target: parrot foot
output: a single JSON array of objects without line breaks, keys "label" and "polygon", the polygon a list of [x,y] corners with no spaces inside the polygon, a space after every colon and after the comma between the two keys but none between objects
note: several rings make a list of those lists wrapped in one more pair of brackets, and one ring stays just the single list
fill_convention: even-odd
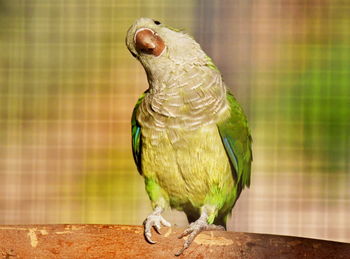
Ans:
[{"label": "parrot foot", "polygon": [[226,229],[222,226],[218,225],[210,224],[207,223],[207,219],[201,217],[196,221],[190,224],[190,225],[178,238],[180,239],[186,236],[188,236],[188,237],[184,243],[183,247],[174,255],[177,256],[181,255],[184,251],[186,249],[189,247],[197,235],[201,232],[207,230],[224,230]]},{"label": "parrot foot", "polygon": [[153,226],[159,235],[160,233],[161,225],[168,227],[169,227],[172,225],[161,216],[162,208],[158,207],[156,207],[152,214],[151,214],[147,217],[143,223],[144,227],[144,235],[146,240],[151,244],[155,244],[156,242],[151,239],[152,234],[151,233],[151,229]]}]

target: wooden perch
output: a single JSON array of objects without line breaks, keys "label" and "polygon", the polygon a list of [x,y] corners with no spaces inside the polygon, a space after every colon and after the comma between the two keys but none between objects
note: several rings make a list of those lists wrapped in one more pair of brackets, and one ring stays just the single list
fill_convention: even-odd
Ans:
[{"label": "wooden perch", "polygon": [[[151,245],[144,240],[142,226],[100,225],[26,225],[20,226],[2,225],[0,229],[0,257],[5,259],[28,258],[44,259],[59,258],[75,259],[98,258],[177,258],[173,255],[182,247],[183,241],[177,238],[183,230],[179,228],[162,228],[162,236],[153,232],[153,237],[157,244]],[[262,234],[242,233],[219,231],[208,231],[200,234],[180,258],[294,258],[328,258],[350,258],[350,244],[294,237],[281,236]]]}]

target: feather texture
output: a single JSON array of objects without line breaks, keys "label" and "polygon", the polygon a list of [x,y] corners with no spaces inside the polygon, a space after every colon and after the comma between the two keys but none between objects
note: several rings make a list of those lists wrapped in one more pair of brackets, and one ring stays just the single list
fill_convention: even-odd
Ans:
[{"label": "feather texture", "polygon": [[228,93],[227,95],[227,99],[230,109],[230,116],[226,119],[217,124],[223,144],[225,148],[233,168],[233,172],[235,176],[237,183],[242,190],[245,186],[249,187],[250,185],[251,166],[252,158],[252,148],[251,150],[252,139],[245,115],[232,94]]},{"label": "feather texture", "polygon": [[[154,208],[159,207],[164,208],[168,206],[184,211],[190,221],[197,220],[203,208],[209,209],[207,223],[224,224],[243,188],[250,185],[250,175],[252,156],[251,145],[252,141],[246,118],[241,108],[233,96],[229,93],[222,79],[220,72],[213,62],[204,52],[196,41],[186,34],[169,28],[146,18],[141,18],[129,29],[126,41],[128,48],[142,64],[145,69],[150,88],[138,99],[132,115],[132,146],[133,156],[138,169],[145,179],[146,190]],[[145,53],[135,47],[134,36],[141,27],[154,31],[164,42],[166,46],[162,55],[155,56]]]},{"label": "feather texture", "polygon": [[140,174],[142,174],[141,165],[141,150],[142,146],[141,131],[141,127],[138,122],[136,118],[136,116],[138,108],[145,96],[146,92],[140,96],[135,106],[132,114],[131,123],[132,143],[132,151],[134,160],[138,170]]}]

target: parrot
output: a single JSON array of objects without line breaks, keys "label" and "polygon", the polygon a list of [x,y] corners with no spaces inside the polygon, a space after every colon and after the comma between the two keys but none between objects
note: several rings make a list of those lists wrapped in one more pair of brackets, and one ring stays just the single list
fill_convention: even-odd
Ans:
[{"label": "parrot", "polygon": [[131,119],[132,153],[138,171],[144,178],[145,188],[151,202],[153,211],[144,221],[144,237],[149,243],[154,244],[151,232],[153,228],[160,234],[161,226],[172,226],[161,214],[168,208],[184,211],[190,224],[179,237],[185,239],[182,247],[175,255],[180,255],[187,249],[198,234],[207,230],[225,230],[227,219],[243,189],[250,186],[252,155],[252,138],[245,113],[223,81],[221,73],[213,61],[202,49],[192,36],[181,30],[173,28],[150,18],[138,18],[128,30],[126,37],[126,45],[131,54],[141,63],[147,76],[148,88],[138,99],[132,113]]}]

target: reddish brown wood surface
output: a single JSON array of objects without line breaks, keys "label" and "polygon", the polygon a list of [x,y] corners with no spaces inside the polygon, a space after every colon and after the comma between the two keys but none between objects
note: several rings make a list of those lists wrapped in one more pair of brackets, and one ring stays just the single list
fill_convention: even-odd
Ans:
[{"label": "reddish brown wood surface", "polygon": [[[142,226],[96,225],[36,225],[10,226],[2,225],[0,229],[0,258],[8,259],[23,258],[49,259],[74,258],[80,259],[95,258],[176,258],[174,255],[181,247],[184,241],[176,238],[184,229],[174,228],[162,228],[162,235],[153,234],[154,239],[158,243],[153,245],[149,244],[144,240]],[[301,238],[260,234],[228,232],[222,231],[208,231],[200,234],[180,258],[311,258],[350,258],[350,244]]]}]

